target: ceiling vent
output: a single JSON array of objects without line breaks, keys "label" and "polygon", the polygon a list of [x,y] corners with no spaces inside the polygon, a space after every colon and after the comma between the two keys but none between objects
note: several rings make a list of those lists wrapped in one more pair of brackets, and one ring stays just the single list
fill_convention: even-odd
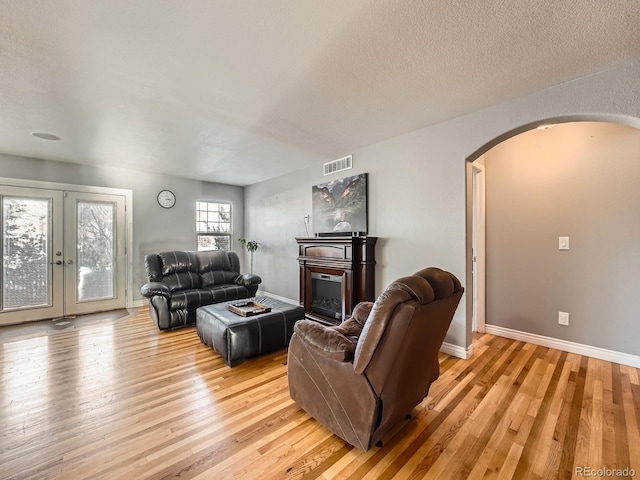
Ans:
[{"label": "ceiling vent", "polygon": [[324,163],[323,168],[323,174],[327,175],[331,174],[352,168],[352,154],[329,162]]}]

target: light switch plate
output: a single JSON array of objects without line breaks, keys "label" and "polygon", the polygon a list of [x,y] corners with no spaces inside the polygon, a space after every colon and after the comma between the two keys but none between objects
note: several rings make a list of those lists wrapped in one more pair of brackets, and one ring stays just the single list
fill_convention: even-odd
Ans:
[{"label": "light switch plate", "polygon": [[559,250],[569,250],[569,237],[559,237]]},{"label": "light switch plate", "polygon": [[569,313],[560,311],[558,314],[558,323],[561,325],[569,326]]}]

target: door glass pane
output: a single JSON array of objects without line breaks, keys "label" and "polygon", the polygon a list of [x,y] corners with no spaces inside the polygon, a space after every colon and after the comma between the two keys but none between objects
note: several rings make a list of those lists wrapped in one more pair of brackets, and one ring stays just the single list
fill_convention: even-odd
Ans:
[{"label": "door glass pane", "polygon": [[49,210],[50,200],[46,199],[15,197],[6,196],[2,198],[3,214],[3,224],[2,228],[3,246],[2,254],[3,258],[2,310],[7,310],[26,307],[46,306],[50,304],[48,293]]},{"label": "door glass pane", "polygon": [[79,201],[77,205],[77,260],[76,265],[78,282],[77,287],[77,301],[85,301],[110,298],[114,298],[115,256],[114,236],[115,230],[115,205],[110,203]]}]

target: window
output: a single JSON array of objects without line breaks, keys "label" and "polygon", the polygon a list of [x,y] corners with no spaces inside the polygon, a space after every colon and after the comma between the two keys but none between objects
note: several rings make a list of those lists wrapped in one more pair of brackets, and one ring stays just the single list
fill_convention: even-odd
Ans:
[{"label": "window", "polygon": [[231,250],[232,220],[231,203],[209,202],[198,201],[196,205],[196,217],[197,251],[218,250]]}]

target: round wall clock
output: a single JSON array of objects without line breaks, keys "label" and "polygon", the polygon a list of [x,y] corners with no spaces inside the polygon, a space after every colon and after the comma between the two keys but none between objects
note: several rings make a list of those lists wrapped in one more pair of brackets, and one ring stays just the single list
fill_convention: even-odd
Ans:
[{"label": "round wall clock", "polygon": [[164,208],[170,208],[174,206],[176,202],[176,196],[172,191],[168,190],[163,190],[158,193],[157,200],[160,206]]}]

